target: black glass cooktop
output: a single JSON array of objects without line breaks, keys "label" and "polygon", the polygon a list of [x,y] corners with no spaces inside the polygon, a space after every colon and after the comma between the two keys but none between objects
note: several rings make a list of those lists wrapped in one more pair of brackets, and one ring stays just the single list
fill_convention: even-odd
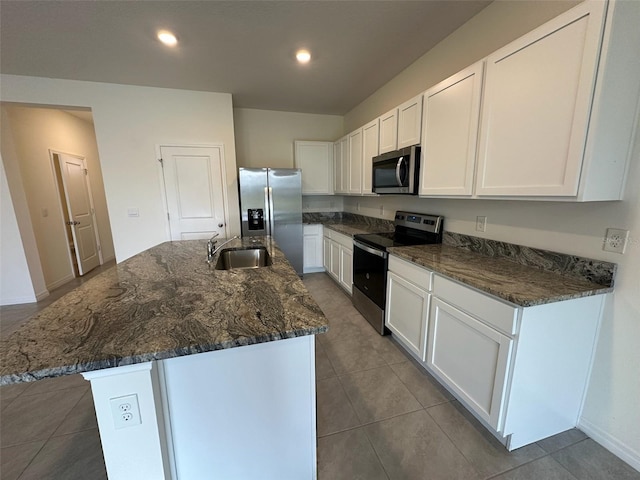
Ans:
[{"label": "black glass cooktop", "polygon": [[404,234],[396,232],[382,232],[384,233],[366,234],[358,234],[354,236],[355,240],[377,249],[381,250],[385,250],[390,247],[428,244],[433,243],[440,243],[439,240],[432,235],[418,235]]}]

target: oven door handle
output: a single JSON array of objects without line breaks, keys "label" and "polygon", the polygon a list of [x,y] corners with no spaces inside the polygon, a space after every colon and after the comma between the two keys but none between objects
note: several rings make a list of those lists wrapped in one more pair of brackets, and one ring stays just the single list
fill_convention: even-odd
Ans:
[{"label": "oven door handle", "polygon": [[387,252],[375,249],[368,246],[360,242],[354,240],[354,246],[374,255],[378,256],[382,258],[386,259],[388,255]]}]

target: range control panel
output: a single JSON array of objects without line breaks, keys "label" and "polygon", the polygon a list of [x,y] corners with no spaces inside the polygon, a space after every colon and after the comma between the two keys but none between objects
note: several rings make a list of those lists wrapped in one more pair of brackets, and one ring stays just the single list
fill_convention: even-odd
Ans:
[{"label": "range control panel", "polygon": [[401,226],[436,233],[440,233],[443,222],[443,216],[397,211],[395,217],[394,224],[397,226]]}]

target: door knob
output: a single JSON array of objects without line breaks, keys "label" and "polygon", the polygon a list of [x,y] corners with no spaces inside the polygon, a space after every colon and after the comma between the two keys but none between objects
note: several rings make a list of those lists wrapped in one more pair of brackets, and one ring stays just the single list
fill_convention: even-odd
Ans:
[{"label": "door knob", "polygon": [[223,223],[219,223],[218,226],[220,228],[224,227],[224,224]]}]

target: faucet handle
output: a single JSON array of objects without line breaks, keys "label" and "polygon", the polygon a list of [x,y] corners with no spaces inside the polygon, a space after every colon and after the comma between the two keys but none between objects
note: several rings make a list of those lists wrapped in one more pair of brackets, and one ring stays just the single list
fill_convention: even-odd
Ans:
[{"label": "faucet handle", "polygon": [[210,237],[210,241],[212,241],[217,237],[219,236],[219,232],[214,232],[211,238]]}]

